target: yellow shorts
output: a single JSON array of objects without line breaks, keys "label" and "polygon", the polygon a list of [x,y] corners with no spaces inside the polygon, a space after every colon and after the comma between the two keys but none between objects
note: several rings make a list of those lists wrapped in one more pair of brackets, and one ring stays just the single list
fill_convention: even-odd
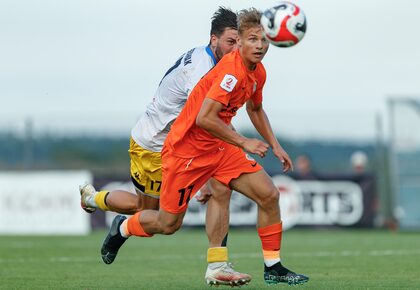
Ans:
[{"label": "yellow shorts", "polygon": [[130,141],[130,147],[128,151],[131,159],[130,166],[131,179],[135,187],[139,190],[145,195],[150,196],[156,198],[160,198],[160,193],[162,181],[162,172],[161,168],[162,164],[160,152],[153,152],[145,149],[140,146],[131,138]]}]

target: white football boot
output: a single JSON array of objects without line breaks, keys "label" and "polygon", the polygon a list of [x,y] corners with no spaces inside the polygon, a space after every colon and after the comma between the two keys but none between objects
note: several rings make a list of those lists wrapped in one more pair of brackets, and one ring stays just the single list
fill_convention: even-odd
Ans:
[{"label": "white football boot", "polygon": [[232,287],[237,286],[247,285],[251,281],[252,277],[247,274],[238,272],[234,270],[232,264],[225,261],[222,265],[212,270],[208,265],[205,277],[206,283],[211,286],[214,285],[228,285]]},{"label": "white football boot", "polygon": [[92,213],[97,210],[96,209],[95,207],[89,206],[89,200],[94,199],[95,193],[96,195],[96,190],[93,186],[92,184],[86,183],[80,186],[79,185],[79,189],[81,197],[81,205],[82,209],[86,211],[88,213]]}]

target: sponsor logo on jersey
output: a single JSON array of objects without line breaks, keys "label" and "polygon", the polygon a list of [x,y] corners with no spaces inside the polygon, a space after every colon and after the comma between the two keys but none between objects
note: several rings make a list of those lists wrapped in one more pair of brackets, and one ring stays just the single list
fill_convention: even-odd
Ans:
[{"label": "sponsor logo on jersey", "polygon": [[192,55],[195,49],[194,47],[193,49],[189,50],[186,54],[184,60],[184,66],[185,66],[192,63]]},{"label": "sponsor logo on jersey", "polygon": [[220,82],[220,87],[228,92],[232,92],[237,82],[237,80],[233,75],[227,74],[226,74],[223,79],[221,83]]}]

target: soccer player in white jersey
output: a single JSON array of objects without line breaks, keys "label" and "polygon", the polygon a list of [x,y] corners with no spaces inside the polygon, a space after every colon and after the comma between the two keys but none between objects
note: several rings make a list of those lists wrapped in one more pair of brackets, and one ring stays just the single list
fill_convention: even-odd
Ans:
[{"label": "soccer player in white jersey", "polygon": [[[164,142],[172,124],[182,109],[190,93],[198,81],[226,54],[236,48],[237,35],[237,23],[236,14],[230,10],[220,6],[212,18],[212,25],[210,35],[210,41],[208,45],[194,48],[182,55],[166,73],[160,83],[152,101],[147,107],[146,111],[132,129],[129,153],[131,160],[131,179],[137,191],[137,195],[122,190],[97,192],[91,184],[86,184],[80,188],[82,208],[88,212],[92,212],[99,208],[105,211],[113,211],[126,214],[134,214],[141,209],[158,209],[161,184],[162,180],[161,161],[161,152]],[[209,198],[206,217],[206,229],[209,241],[209,247],[207,255],[208,266],[205,277],[207,283],[211,285],[221,284],[234,286],[238,286],[249,283],[251,279],[250,275],[234,271],[228,261],[228,256],[226,244],[229,216],[229,204],[231,193],[229,189],[213,178],[202,190],[203,194],[198,200],[205,203]],[[110,264],[114,260],[106,259],[105,263]]]}]

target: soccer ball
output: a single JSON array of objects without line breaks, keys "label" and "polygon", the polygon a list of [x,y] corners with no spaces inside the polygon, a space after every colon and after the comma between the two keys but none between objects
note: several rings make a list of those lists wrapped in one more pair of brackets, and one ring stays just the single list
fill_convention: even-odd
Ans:
[{"label": "soccer ball", "polygon": [[261,21],[265,34],[269,41],[274,45],[280,47],[290,47],[295,45],[302,40],[306,31],[306,18],[304,13],[299,7],[292,3],[284,1],[273,7],[268,9],[262,14]]}]

